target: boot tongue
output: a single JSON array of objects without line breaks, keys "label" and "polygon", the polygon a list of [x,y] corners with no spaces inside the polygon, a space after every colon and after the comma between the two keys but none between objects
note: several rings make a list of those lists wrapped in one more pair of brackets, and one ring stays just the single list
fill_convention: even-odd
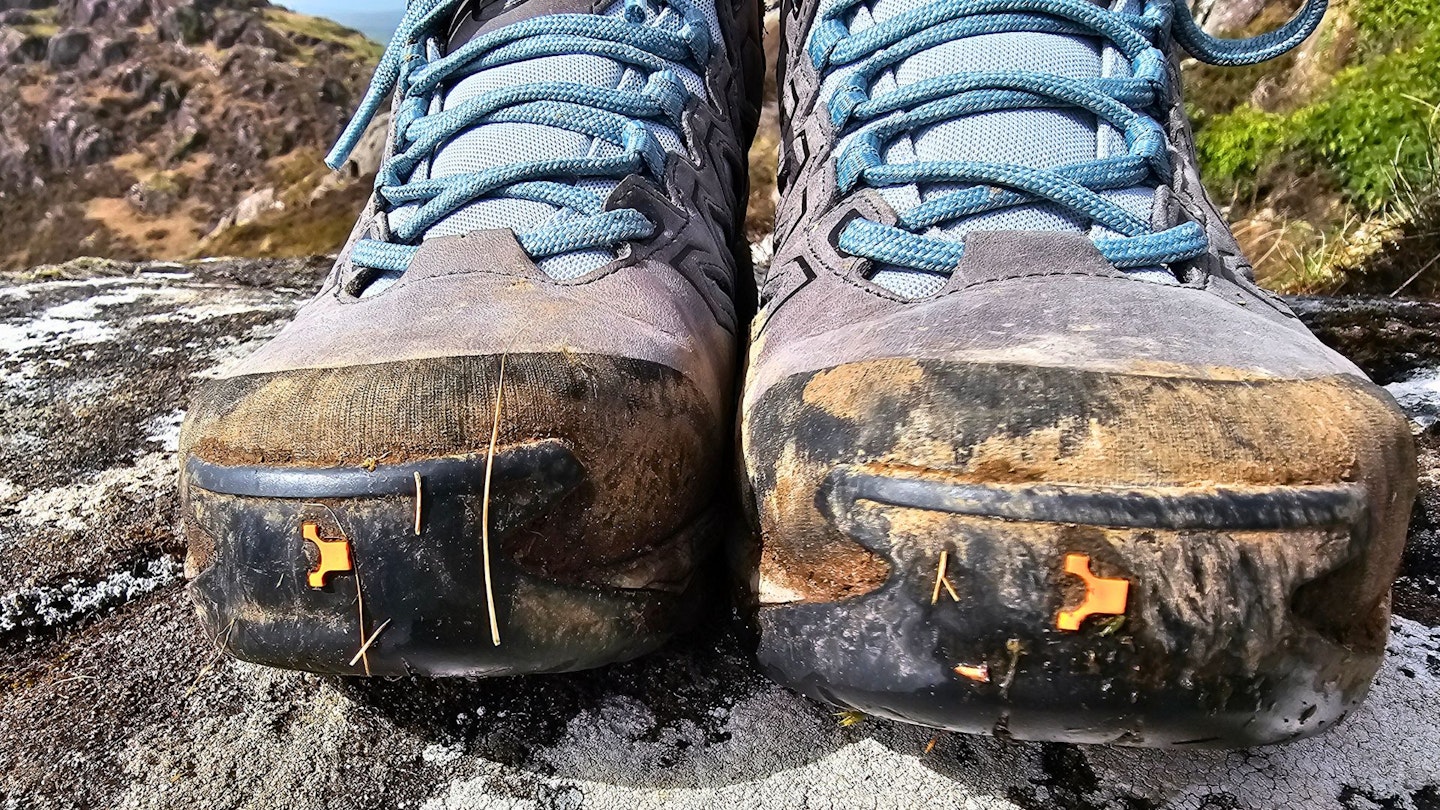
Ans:
[{"label": "boot tongue", "polygon": [[449,27],[445,48],[446,52],[450,52],[476,37],[498,29],[506,25],[536,16],[567,13],[580,14],[596,13],[592,0],[470,0],[458,10]]},{"label": "boot tongue", "polygon": [[[489,123],[466,130],[436,150],[428,166],[418,167],[411,181],[465,174],[552,158],[568,158],[612,154],[614,146],[594,143],[588,136],[556,127],[522,123]],[[435,111],[451,109],[471,99],[502,88],[538,82],[570,82],[610,88],[627,87],[644,79],[611,59],[583,54],[537,57],[477,71],[455,81],[441,93]],[[454,212],[427,230],[423,238],[459,235],[482,229],[510,229],[520,235],[572,214],[542,202],[503,198],[480,199]],[[459,10],[449,26],[446,52],[451,52],[476,38],[528,18],[561,13],[592,13],[591,0],[472,0]],[[575,278],[603,265],[614,257],[606,250],[587,250],[540,259],[539,268],[556,279]],[[604,195],[613,181],[581,181]],[[413,215],[414,207],[400,207],[391,218]]]},{"label": "boot tongue", "polygon": [[[437,149],[430,163],[417,168],[411,182],[467,174],[518,164],[574,157],[612,157],[620,152],[619,146],[568,130],[543,124],[485,123],[466,130]],[[469,100],[500,89],[535,83],[561,82],[635,91],[642,89],[648,79],[643,72],[605,57],[582,52],[533,58],[479,70],[457,80],[442,92],[432,112],[451,109]],[[566,13],[624,16],[625,3],[613,0],[472,0],[452,21],[447,39],[449,51],[502,27],[531,18]],[[477,230],[509,228],[519,235],[577,214],[537,201],[498,197],[477,200],[447,216],[426,231],[423,239],[464,234]],[[538,260],[539,269],[556,279],[574,279],[614,259],[611,250],[576,250]],[[642,123],[668,152],[684,151],[679,135],[662,124]],[[685,65],[672,64],[670,68],[693,96],[705,97],[704,80]],[[653,12],[647,24],[676,31],[685,22],[669,7]],[[619,184],[614,178],[580,179],[573,184],[604,198]],[[713,6],[704,0],[699,2],[716,42],[721,41]],[[397,208],[391,219],[413,215],[414,206]]]},{"label": "boot tongue", "polygon": [[[1097,122],[1094,115],[1077,109],[1039,109],[988,112],[938,124],[895,140],[884,156],[895,165],[920,161],[977,161],[1047,169],[1125,152],[1123,136],[1107,124]],[[872,91],[872,96],[934,77],[960,73],[1020,71],[1048,74],[1083,81],[1107,75],[1128,75],[1128,63],[1098,38],[1057,34],[1018,32],[988,34],[947,42],[903,60],[879,79]],[[1092,222],[1070,209],[1046,201],[991,212],[933,229],[928,235],[958,241],[973,230],[1006,230],[1090,232]],[[945,277],[912,269],[881,267],[871,279],[905,296],[919,297],[937,292]],[[852,31],[888,20],[932,0],[876,0],[858,12]],[[883,189],[881,193],[892,206],[903,211],[957,186],[940,184]],[[1143,188],[1104,194],[1148,222],[1153,189]],[[1128,0],[1115,0],[1118,7]]]}]

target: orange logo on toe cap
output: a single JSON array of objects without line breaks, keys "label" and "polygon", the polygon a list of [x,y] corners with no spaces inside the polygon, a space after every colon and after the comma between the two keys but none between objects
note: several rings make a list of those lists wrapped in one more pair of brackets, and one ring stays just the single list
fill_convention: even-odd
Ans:
[{"label": "orange logo on toe cap", "polygon": [[1124,579],[1095,577],[1091,572],[1089,555],[1072,553],[1066,556],[1065,572],[1080,577],[1085,585],[1085,597],[1079,606],[1073,610],[1061,610],[1056,619],[1057,629],[1068,631],[1078,631],[1084,619],[1092,615],[1120,615],[1125,612],[1128,600],[1128,581]]},{"label": "orange logo on toe cap", "polygon": [[319,533],[319,526],[312,522],[303,522],[302,527],[302,537],[317,547],[318,557],[315,567],[308,572],[307,583],[312,588],[320,588],[324,586],[329,575],[338,572],[345,572],[353,570],[348,539],[342,537],[338,539],[322,538]]}]

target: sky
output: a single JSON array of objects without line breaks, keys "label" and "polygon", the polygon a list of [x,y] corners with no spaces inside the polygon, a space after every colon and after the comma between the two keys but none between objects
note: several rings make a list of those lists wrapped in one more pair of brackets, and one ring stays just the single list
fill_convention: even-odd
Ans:
[{"label": "sky", "polygon": [[277,4],[301,13],[329,18],[344,25],[361,31],[382,44],[387,41],[405,10],[404,0],[280,0]]}]

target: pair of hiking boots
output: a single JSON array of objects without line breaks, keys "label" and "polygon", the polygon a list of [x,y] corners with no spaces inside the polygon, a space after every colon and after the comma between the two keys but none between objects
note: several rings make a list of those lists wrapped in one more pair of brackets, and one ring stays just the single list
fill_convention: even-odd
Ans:
[{"label": "pair of hiking boots", "polygon": [[[1301,43],[1319,24],[1325,0],[1312,0],[1281,30],[1243,42],[1212,39],[1176,0],[807,0],[783,5],[781,195],[773,261],[752,285],[740,232],[763,67],[756,0],[413,0],[331,162],[338,163],[385,104],[393,117],[374,195],[319,294],[279,336],[196,394],[182,434],[187,569],[205,627],[234,656],[275,666],[343,674],[501,675],[572,670],[634,657],[660,646],[692,613],[724,543],[749,592],[761,666],[785,685],[840,706],[925,725],[1033,739],[1140,744],[1246,745],[1291,739],[1332,725],[1363,698],[1384,649],[1389,596],[1416,481],[1411,434],[1393,402],[1261,289],[1200,182],[1178,84],[1177,53],[1232,66],[1274,57]],[[734,422],[748,531],[730,539]]]}]

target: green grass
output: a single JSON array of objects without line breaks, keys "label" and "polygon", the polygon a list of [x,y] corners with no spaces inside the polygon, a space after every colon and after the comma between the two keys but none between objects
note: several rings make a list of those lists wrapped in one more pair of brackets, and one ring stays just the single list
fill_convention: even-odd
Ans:
[{"label": "green grass", "polygon": [[[1440,247],[1440,173],[1440,0],[1332,0],[1330,13],[1317,36],[1303,47],[1304,52],[1250,68],[1226,69],[1193,64],[1186,68],[1187,105],[1195,128],[1196,146],[1206,183],[1217,200],[1231,204],[1229,215],[1264,284],[1289,292],[1353,292],[1440,295],[1440,267],[1429,266]],[[1280,19],[1260,19],[1247,36],[1278,27]],[[1289,5],[1274,0],[1264,14],[1284,16]]]},{"label": "green grass", "polygon": [[1280,181],[1275,172],[1317,174],[1343,195],[1347,206],[1368,215],[1384,209],[1397,182],[1434,183],[1433,177],[1426,177],[1432,123],[1440,100],[1440,0],[1354,0],[1345,6],[1354,22],[1353,40],[1349,46],[1350,63],[1302,104],[1286,111],[1260,111],[1246,99],[1227,111],[1196,109],[1197,148],[1208,179],[1220,197],[1246,197]]},{"label": "green grass", "polygon": [[369,39],[359,32],[345,27],[327,19],[305,15],[276,7],[265,8],[264,16],[267,22],[282,33],[304,39],[339,44],[355,52],[358,56],[371,61],[377,61],[383,52],[383,46]]}]

